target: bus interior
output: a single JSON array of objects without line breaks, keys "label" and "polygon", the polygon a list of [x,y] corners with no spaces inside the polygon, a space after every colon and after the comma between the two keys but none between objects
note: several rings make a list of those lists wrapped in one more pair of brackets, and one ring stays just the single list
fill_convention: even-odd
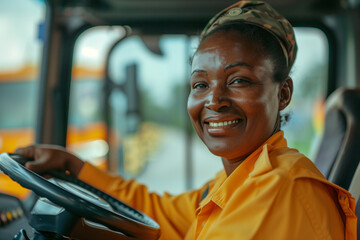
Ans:
[{"label": "bus interior", "polygon": [[[107,201],[106,206],[122,212],[131,219],[120,218],[98,207],[96,190],[65,175],[58,176],[57,185],[73,189],[68,193],[52,190],[52,185],[15,164],[11,160],[23,163],[24,159],[12,154],[16,148],[32,144],[55,144],[63,147],[100,168],[146,184],[152,192],[176,194],[200,187],[222,168],[221,161],[210,153],[194,133],[186,109],[186,101],[189,91],[190,59],[198,44],[198,34],[214,14],[235,2],[228,0],[14,0],[0,2],[0,110],[0,169],[5,173],[0,173],[0,239],[157,239],[160,233],[156,223],[108,195],[97,196]],[[360,144],[360,0],[266,0],[294,25],[299,51],[291,75],[294,81],[294,95],[287,111],[291,119],[282,127],[290,147],[296,148],[312,160],[328,180],[350,191],[356,200],[356,215],[360,217]],[[80,197],[86,197],[95,202],[91,214],[75,192],[83,192]],[[43,217],[51,205],[56,213],[49,219]],[[61,193],[68,199],[60,198]]]}]

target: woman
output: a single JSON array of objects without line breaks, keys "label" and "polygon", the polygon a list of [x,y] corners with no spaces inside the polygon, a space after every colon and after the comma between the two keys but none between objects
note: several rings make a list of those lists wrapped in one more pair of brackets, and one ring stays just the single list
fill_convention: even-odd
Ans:
[{"label": "woman", "polygon": [[15,152],[30,157],[34,157],[36,161],[27,165],[29,169],[39,172],[49,169],[57,169],[66,170],[86,182],[114,196],[147,214],[159,223],[162,232],[161,239],[355,239],[356,229],[356,218],[353,211],[354,203],[349,193],[327,181],[310,161],[296,150],[288,148],[280,127],[280,113],[290,102],[293,90],[293,84],[289,74],[295,59],[297,49],[293,29],[289,22],[267,4],[259,1],[240,1],[219,13],[211,20],[202,33],[199,46],[193,57],[191,67],[191,90],[188,101],[188,111],[196,132],[212,153],[221,157],[225,169],[200,189],[191,191],[177,196],[166,194],[162,196],[147,192],[146,187],[99,170],[57,147],[40,145],[19,149]]}]

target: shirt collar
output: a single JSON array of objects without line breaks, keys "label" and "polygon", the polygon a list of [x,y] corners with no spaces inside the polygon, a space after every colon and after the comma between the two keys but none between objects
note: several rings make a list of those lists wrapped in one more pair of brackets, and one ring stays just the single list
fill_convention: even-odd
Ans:
[{"label": "shirt collar", "polygon": [[219,173],[216,178],[216,182],[209,194],[200,205],[200,207],[204,206],[210,201],[212,201],[220,207],[222,208],[229,199],[234,192],[249,176],[254,177],[262,174],[271,170],[272,166],[269,157],[269,153],[275,149],[285,147],[287,147],[287,143],[282,130],[273,135],[263,144],[250,155],[227,177],[224,170]]}]

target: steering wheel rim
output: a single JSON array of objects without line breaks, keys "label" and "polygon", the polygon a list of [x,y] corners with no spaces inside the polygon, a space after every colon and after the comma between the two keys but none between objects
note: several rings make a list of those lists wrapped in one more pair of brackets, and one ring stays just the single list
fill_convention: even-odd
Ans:
[{"label": "steering wheel rim", "polygon": [[[51,182],[39,175],[29,170],[11,158],[8,153],[2,153],[0,156],[0,169],[12,179],[24,187],[30,189],[40,196],[48,199],[54,203],[65,208],[68,211],[83,217],[92,221],[97,222],[106,226],[113,230],[121,232],[135,238],[158,239],[160,232],[159,225],[149,217],[133,208],[103,192],[89,185],[88,186],[108,197],[113,200],[140,215],[131,217],[127,213],[126,215],[121,213],[109,210],[67,190]],[[62,179],[64,180],[72,182],[70,179]]]}]

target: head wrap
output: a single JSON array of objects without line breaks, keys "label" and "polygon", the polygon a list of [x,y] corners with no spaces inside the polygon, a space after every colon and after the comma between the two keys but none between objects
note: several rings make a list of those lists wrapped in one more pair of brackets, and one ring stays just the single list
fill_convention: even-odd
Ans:
[{"label": "head wrap", "polygon": [[268,4],[262,1],[242,0],[221,11],[210,20],[202,32],[200,36],[202,38],[206,37],[210,33],[222,24],[234,22],[242,22],[255,25],[264,29],[271,33],[279,43],[285,56],[286,62],[288,67],[292,66],[295,60],[297,49],[297,44],[296,44],[294,31],[292,26],[287,19],[286,19]]}]

